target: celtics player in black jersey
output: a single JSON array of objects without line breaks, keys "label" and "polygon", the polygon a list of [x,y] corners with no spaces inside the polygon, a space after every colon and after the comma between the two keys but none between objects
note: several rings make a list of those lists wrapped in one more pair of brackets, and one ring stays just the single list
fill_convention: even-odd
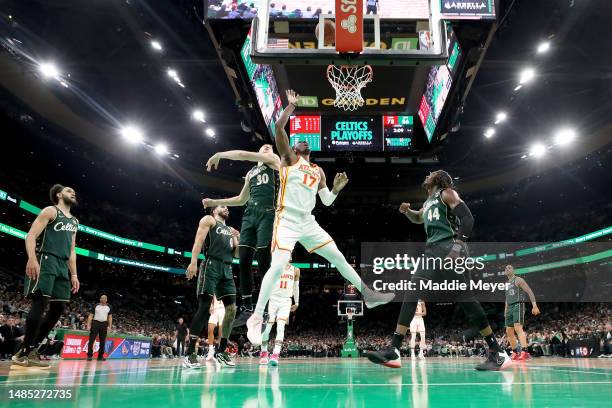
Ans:
[{"label": "celtics player in black jersey", "polygon": [[[506,292],[505,307],[505,322],[507,338],[511,346],[513,360],[526,360],[530,358],[529,354],[526,350],[528,345],[525,332],[523,327],[524,323],[525,307],[524,300],[522,294],[524,291],[528,296],[533,309],[531,311],[534,316],[539,314],[540,312],[533,292],[527,283],[523,278],[516,276],[513,265],[508,265],[504,268],[509,281]],[[516,335],[520,341],[517,343]]]},{"label": "celtics player in black jersey", "polygon": [[246,206],[242,220],[239,254],[240,264],[240,285],[242,302],[241,313],[235,321],[234,326],[243,326],[253,312],[253,284],[252,263],[255,256],[257,259],[259,270],[264,272],[269,269],[271,261],[271,250],[270,246],[272,237],[278,186],[278,172],[280,164],[280,158],[274,153],[271,144],[265,144],[256,152],[236,150],[216,153],[207,161],[207,170],[217,169],[221,159],[247,161],[256,163],[246,175],[244,185],[239,195],[235,197],[224,199],[203,199],[204,208],[216,205],[235,206]]},{"label": "celtics player in black jersey", "polygon": [[[426,177],[423,186],[427,192],[428,197],[421,209],[417,211],[411,209],[409,203],[402,203],[399,210],[403,214],[413,223],[424,224],[427,237],[425,253],[426,258],[458,258],[467,254],[466,242],[472,231],[474,220],[470,210],[453,188],[453,180],[447,172],[440,170],[431,173]],[[368,353],[367,357],[372,362],[394,368],[401,368],[401,361],[399,351],[417,306],[417,298],[426,301],[441,296],[430,291],[419,290],[422,282],[440,282],[461,279],[466,282],[470,279],[464,274],[458,274],[453,270],[421,268],[415,272],[411,279],[415,284],[417,291],[407,292],[402,305],[395,332],[392,337],[391,346],[375,352]],[[445,301],[456,300],[467,316],[478,329],[488,344],[489,354],[487,360],[476,367],[477,370],[500,370],[511,366],[511,360],[499,345],[488,322],[486,315],[479,303],[470,292],[453,292],[447,294]]]},{"label": "celtics player in black jersey", "polygon": [[[50,200],[55,205],[44,208],[32,224],[25,241],[28,258],[24,288],[25,295],[31,300],[31,307],[26,320],[25,335],[21,350],[11,358],[16,365],[49,368],[49,363],[40,360],[37,350],[41,341],[46,338],[64,312],[65,304],[70,301],[70,296],[78,291],[80,286],[77,274],[75,241],[79,223],[77,219],[71,215],[71,208],[77,203],[75,191],[71,188],[56,184],[50,190]],[[48,304],[50,308],[44,313]]]},{"label": "celtics player in black jersey", "polygon": [[240,234],[234,229],[225,224],[230,212],[226,206],[213,206],[211,210],[211,215],[206,215],[200,220],[192,250],[191,261],[186,271],[187,279],[190,280],[198,274],[198,267],[197,263],[199,255],[203,250],[204,258],[200,265],[196,291],[198,300],[198,308],[192,319],[189,331],[190,335],[189,343],[183,365],[187,368],[196,368],[200,367],[195,349],[198,337],[208,322],[211,303],[214,296],[223,302],[225,307],[225,314],[218,348],[215,353],[215,360],[219,365],[231,367],[235,365],[226,351],[227,345],[236,311],[236,289],[232,271],[232,258],[237,254]]}]

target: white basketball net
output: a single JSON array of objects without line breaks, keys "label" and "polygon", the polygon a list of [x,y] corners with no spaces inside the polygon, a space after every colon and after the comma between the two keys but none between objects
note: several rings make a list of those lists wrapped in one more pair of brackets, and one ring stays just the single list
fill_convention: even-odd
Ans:
[{"label": "white basketball net", "polygon": [[360,66],[356,65],[352,66],[346,65],[339,66],[329,65],[327,69],[327,77],[330,83],[336,92],[336,98],[334,102],[335,107],[348,111],[354,111],[364,105],[364,100],[361,95],[361,91],[368,83],[372,81],[373,75],[372,67],[369,65]]}]

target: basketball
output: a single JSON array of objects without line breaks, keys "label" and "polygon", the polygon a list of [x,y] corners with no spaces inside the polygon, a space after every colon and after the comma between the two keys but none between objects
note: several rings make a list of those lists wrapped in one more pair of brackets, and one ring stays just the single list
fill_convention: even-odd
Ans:
[{"label": "basketball", "polygon": [[[324,22],[324,45],[327,46],[333,45],[335,42],[335,24],[333,20],[326,19]],[[319,38],[319,25],[318,23],[315,29],[315,34],[318,41]]]}]

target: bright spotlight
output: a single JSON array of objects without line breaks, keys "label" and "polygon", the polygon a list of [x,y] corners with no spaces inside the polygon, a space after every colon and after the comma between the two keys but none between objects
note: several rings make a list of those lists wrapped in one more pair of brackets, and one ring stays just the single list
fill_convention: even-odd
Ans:
[{"label": "bright spotlight", "polygon": [[156,154],[161,155],[159,156],[168,154],[168,152],[167,145],[163,143],[158,143],[154,148]]},{"label": "bright spotlight", "polygon": [[132,143],[139,143],[143,141],[144,137],[142,131],[138,128],[134,126],[129,125],[129,126],[124,127],[121,131],[122,136],[129,142]]},{"label": "bright spotlight", "polygon": [[163,48],[160,42],[156,40],[152,40],[150,43],[152,48],[157,51],[162,51],[163,49]]},{"label": "bright spotlight", "polygon": [[205,123],[205,116],[203,111],[199,109],[197,109],[192,112],[192,118],[197,121],[204,123]]},{"label": "bright spotlight", "polygon": [[569,129],[562,129],[555,135],[554,140],[556,145],[564,146],[569,144],[576,138],[576,134],[573,130]]},{"label": "bright spotlight", "polygon": [[167,72],[168,76],[169,76],[177,82],[181,80],[179,80],[177,71],[173,69],[168,69]]},{"label": "bright spotlight", "polygon": [[491,138],[495,133],[495,129],[493,128],[488,128],[485,132],[484,134],[486,138]]},{"label": "bright spotlight", "polygon": [[522,87],[522,85],[519,85],[515,87],[514,90],[515,92],[521,89]]},{"label": "bright spotlight", "polygon": [[61,75],[56,65],[52,63],[41,63],[39,67],[39,69],[42,74],[45,78],[57,78]]},{"label": "bright spotlight", "polygon": [[495,124],[498,124],[506,120],[507,118],[507,114],[504,112],[499,112],[496,116]]},{"label": "bright spotlight", "polygon": [[531,68],[527,68],[522,71],[520,75],[520,84],[524,84],[530,82],[535,76],[535,70]]},{"label": "bright spotlight", "polygon": [[540,143],[533,144],[530,150],[530,156],[535,156],[533,157],[539,158],[545,155],[547,149],[544,145]]},{"label": "bright spotlight", "polygon": [[211,128],[207,128],[205,132],[207,136],[212,137],[216,136],[215,135],[215,131]]},{"label": "bright spotlight", "polygon": [[540,43],[537,48],[537,52],[541,54],[547,52],[550,48],[550,43],[547,41]]}]

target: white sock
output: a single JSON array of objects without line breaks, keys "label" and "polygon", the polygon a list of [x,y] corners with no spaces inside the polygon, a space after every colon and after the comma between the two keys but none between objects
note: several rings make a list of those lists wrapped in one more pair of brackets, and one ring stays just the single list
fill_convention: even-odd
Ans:
[{"label": "white sock", "polygon": [[276,341],[273,350],[273,354],[280,354],[282,345],[282,342],[280,342]]},{"label": "white sock", "polygon": [[270,297],[275,287],[278,283],[280,279],[280,276],[285,266],[289,263],[291,254],[289,251],[277,249],[273,252],[270,269],[266,272],[262,281],[258,298],[254,313],[260,316],[263,316],[264,311]]}]

